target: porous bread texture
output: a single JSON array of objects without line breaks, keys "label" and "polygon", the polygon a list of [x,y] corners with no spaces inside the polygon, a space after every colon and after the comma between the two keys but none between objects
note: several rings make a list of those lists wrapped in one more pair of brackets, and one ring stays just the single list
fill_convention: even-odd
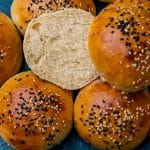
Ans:
[{"label": "porous bread texture", "polygon": [[24,42],[24,51],[25,57],[29,66],[33,72],[43,79],[47,80],[65,89],[74,90],[79,89],[83,87],[99,76],[93,65],[89,57],[88,50],[88,36],[89,26],[93,17],[91,13],[78,9],[66,9],[55,12],[47,13],[42,15],[37,18],[32,20],[29,25],[26,32]]}]

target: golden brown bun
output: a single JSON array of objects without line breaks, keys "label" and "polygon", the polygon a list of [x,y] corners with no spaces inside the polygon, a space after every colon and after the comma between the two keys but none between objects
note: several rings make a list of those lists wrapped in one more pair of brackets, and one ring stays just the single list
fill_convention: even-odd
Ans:
[{"label": "golden brown bun", "polygon": [[14,0],[12,4],[11,10],[11,14],[13,22],[14,22],[21,33],[23,35],[24,35],[26,28],[31,19],[32,19],[46,12],[55,11],[65,8],[75,7],[76,8],[80,8],[84,10],[90,11],[93,15],[96,15],[96,10],[95,5],[93,1],[94,0],[54,0],[41,0],[43,1],[35,0]]},{"label": "golden brown bun", "polygon": [[0,86],[10,77],[17,73],[19,70],[22,63],[22,44],[18,33],[15,27],[11,21],[5,14],[1,13],[0,14]]},{"label": "golden brown bun", "polygon": [[55,145],[59,144],[68,134],[71,129],[72,125],[73,115],[73,105],[72,94],[70,91],[64,90],[48,82],[42,80],[36,76],[31,72],[25,72],[17,75],[8,80],[2,87],[0,90],[0,135],[5,141],[11,145],[17,150],[45,150],[51,148]]},{"label": "golden brown bun", "polygon": [[146,0],[133,0],[131,3],[130,0],[128,0],[121,2],[117,2],[108,6],[108,7],[103,10],[93,22],[90,29],[89,40],[89,52],[94,64],[96,68],[104,79],[116,88],[130,92],[132,91],[136,91],[148,86],[150,83],[150,27],[148,22],[150,21],[150,3]]},{"label": "golden brown bun", "polygon": [[76,100],[74,108],[75,126],[79,134],[84,140],[92,145],[98,149],[106,150],[128,150],[132,149],[141,143],[148,133],[150,126],[150,95],[144,91],[139,92],[131,94],[121,94],[121,92],[110,87],[107,83],[103,83],[99,80],[97,80],[81,90]]}]

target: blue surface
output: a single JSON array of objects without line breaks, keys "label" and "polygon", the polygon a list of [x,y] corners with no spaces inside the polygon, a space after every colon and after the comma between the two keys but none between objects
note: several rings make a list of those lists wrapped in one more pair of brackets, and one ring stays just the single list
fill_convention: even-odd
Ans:
[{"label": "blue surface", "polygon": [[[54,148],[53,150],[94,150],[91,146],[84,142],[77,134],[74,128],[73,128],[72,132],[70,134],[64,142],[60,145]],[[12,0],[0,0],[0,11],[3,12],[9,16],[10,16],[10,6],[12,2]],[[137,148],[135,149],[137,150],[150,150],[150,138],[148,138]],[[0,140],[0,150],[12,150],[1,138]],[[97,2],[96,3],[97,9],[98,11],[105,6],[105,4],[101,4]],[[24,59],[23,67],[22,65],[22,70],[28,70],[28,66],[26,64]]]}]

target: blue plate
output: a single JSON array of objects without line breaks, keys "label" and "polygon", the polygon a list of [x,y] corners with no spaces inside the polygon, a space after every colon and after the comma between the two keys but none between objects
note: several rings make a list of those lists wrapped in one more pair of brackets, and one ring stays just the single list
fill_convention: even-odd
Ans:
[{"label": "blue plate", "polygon": [[[66,139],[61,145],[57,146],[54,148],[52,149],[55,150],[94,150],[94,148],[93,148],[82,140],[77,134],[74,128],[73,129],[69,135]],[[3,12],[9,16],[10,16],[10,8],[12,1],[13,0],[0,0],[0,11]],[[150,138],[147,138],[139,147],[134,150],[150,150]],[[10,148],[0,137],[0,150],[12,150],[11,146]],[[107,5],[102,3],[96,2],[97,10],[97,12],[101,10],[104,6],[105,6]],[[29,70],[29,69],[25,61],[26,60],[24,60],[22,68],[22,70]]]}]

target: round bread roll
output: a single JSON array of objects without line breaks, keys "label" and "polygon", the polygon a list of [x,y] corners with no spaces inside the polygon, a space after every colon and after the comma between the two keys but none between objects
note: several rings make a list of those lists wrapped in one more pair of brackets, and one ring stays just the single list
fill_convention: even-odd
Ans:
[{"label": "round bread roll", "polygon": [[73,107],[72,92],[64,90],[48,82],[42,80],[36,76],[31,72],[25,72],[17,75],[8,80],[2,87],[0,90],[0,136],[9,144],[16,150],[45,150],[51,148],[56,145],[63,141],[70,131],[72,126],[73,116]]},{"label": "round bread roll", "polygon": [[75,9],[67,9],[49,13],[43,14],[37,18],[32,20],[29,25],[26,32],[24,40],[24,52],[26,60],[28,64],[32,71],[43,79],[47,80],[65,89],[74,90],[82,88],[96,78],[97,78],[98,74],[95,69],[93,64],[92,64],[88,54],[88,32],[91,21],[93,17],[89,12],[82,10],[73,8]]},{"label": "round bread roll", "polygon": [[75,102],[74,110],[75,126],[79,134],[85,141],[89,143],[93,146],[98,149],[107,150],[130,150],[134,148],[141,143],[148,133],[150,126],[150,96],[147,91],[142,91],[135,93],[126,94],[122,94],[121,91],[114,89],[106,83],[103,83],[99,80],[97,80],[92,83],[86,87],[81,90]]},{"label": "round bread roll", "polygon": [[23,35],[24,35],[26,28],[29,22],[34,18],[46,12],[53,12],[61,9],[73,7],[71,8],[80,8],[84,10],[90,11],[93,15],[96,15],[96,10],[95,5],[93,1],[94,0],[14,0],[12,4],[11,10],[11,14],[13,22],[14,22],[21,33]]},{"label": "round bread roll", "polygon": [[19,70],[21,66],[22,62],[22,44],[18,33],[15,27],[11,21],[5,14],[1,13],[0,14],[0,86],[10,77],[17,73]]},{"label": "round bread roll", "polygon": [[124,1],[116,2],[110,5],[106,8],[96,17],[92,23],[90,30],[89,37],[89,52],[93,62],[96,68],[104,79],[108,82],[114,87],[118,89],[128,91],[126,92],[136,91],[141,89],[150,85],[150,27],[148,22],[150,21],[150,3],[146,0],[133,0],[132,2],[129,0]]}]

